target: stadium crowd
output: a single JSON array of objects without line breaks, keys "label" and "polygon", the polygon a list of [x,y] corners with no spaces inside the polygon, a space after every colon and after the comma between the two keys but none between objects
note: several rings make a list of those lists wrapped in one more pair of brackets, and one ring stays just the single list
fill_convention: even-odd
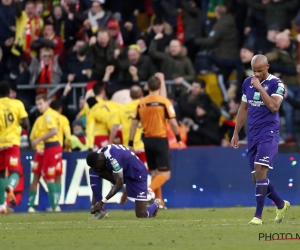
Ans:
[{"label": "stadium crowd", "polygon": [[[58,92],[50,97],[57,101],[51,106],[66,116],[72,125],[73,136],[66,138],[65,149],[75,149],[84,150],[92,148],[95,134],[91,134],[98,117],[88,117],[88,110],[105,99],[111,108],[121,108],[117,104],[113,104],[115,92],[122,93],[129,98],[129,88],[132,100],[139,99],[131,86],[141,85],[145,96],[148,91],[144,83],[157,72],[162,72],[167,80],[171,80],[176,83],[168,94],[168,98],[174,104],[182,140],[189,146],[198,145],[216,145],[229,146],[235,124],[235,117],[239,108],[241,97],[241,87],[244,79],[252,74],[250,62],[254,54],[261,53],[266,55],[270,63],[270,72],[283,80],[287,87],[287,94],[281,111],[283,136],[282,140],[286,142],[296,142],[299,131],[295,125],[299,124],[300,114],[294,115],[299,104],[297,100],[300,96],[299,86],[300,62],[299,46],[300,18],[300,1],[296,0],[100,0],[47,0],[39,1],[1,0],[0,11],[0,80],[9,81],[11,88],[11,97],[20,99],[29,112],[35,104],[36,95],[49,93],[49,88],[26,89],[18,90],[19,85],[44,86],[50,84],[68,83],[63,91]],[[207,72],[214,73],[222,93],[223,103],[219,106],[212,101],[213,97],[207,93],[206,88],[211,83],[202,79]],[[118,125],[122,123],[122,119],[114,124],[108,124],[109,136],[108,142],[118,141]],[[81,96],[81,89],[76,89],[75,94],[78,107],[70,107],[73,98],[72,83],[86,83],[85,96]],[[172,147],[177,147],[173,132],[169,129],[169,142]],[[32,124],[37,117],[37,113],[28,113]],[[246,138],[246,129],[241,131],[240,138]],[[187,90],[183,82],[188,82],[192,86]],[[26,138],[22,146],[27,147]],[[231,81],[232,74],[235,80]]]}]

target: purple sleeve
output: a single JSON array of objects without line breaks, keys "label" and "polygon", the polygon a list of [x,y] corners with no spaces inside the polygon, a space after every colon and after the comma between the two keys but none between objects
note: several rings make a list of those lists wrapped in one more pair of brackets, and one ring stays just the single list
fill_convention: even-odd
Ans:
[{"label": "purple sleeve", "polygon": [[90,168],[89,170],[90,184],[93,194],[93,195],[95,198],[96,202],[98,202],[102,200],[102,179],[99,174],[92,169]]},{"label": "purple sleeve", "polygon": [[284,84],[282,80],[278,78],[279,79],[274,79],[270,89],[270,95],[273,96],[281,96],[283,99],[283,97],[285,93],[285,89]]},{"label": "purple sleeve", "polygon": [[[104,153],[105,156],[107,160],[107,169],[116,173],[122,171],[122,149],[117,149],[116,147],[109,145],[107,149]],[[120,145],[119,147],[121,147]]]}]

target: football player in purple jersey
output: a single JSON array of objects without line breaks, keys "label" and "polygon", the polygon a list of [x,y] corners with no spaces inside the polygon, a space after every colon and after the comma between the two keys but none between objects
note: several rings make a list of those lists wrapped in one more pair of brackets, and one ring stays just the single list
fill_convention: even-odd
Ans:
[{"label": "football player in purple jersey", "polygon": [[254,75],[247,78],[244,82],[242,88],[242,102],[237,116],[237,120],[234,133],[231,142],[233,148],[237,149],[239,139],[238,135],[247,117],[248,119],[248,151],[247,155],[252,175],[253,180],[256,184],[256,188],[255,192],[256,198],[256,211],[253,218],[248,224],[258,225],[262,225],[262,214],[266,196],[276,203],[276,214],[275,223],[281,223],[287,210],[290,206],[289,202],[282,199],[275,189],[273,184],[267,177],[267,173],[268,169],[273,169],[273,160],[278,151],[279,135],[279,129],[280,121],[278,111],[281,105],[285,91],[284,84],[282,80],[268,73],[269,66],[267,58],[263,55],[256,55],[252,58],[251,65]]}]

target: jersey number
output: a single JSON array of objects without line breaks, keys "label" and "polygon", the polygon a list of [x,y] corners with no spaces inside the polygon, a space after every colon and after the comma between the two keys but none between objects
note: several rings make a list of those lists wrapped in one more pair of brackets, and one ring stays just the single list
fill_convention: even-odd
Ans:
[{"label": "jersey number", "polygon": [[10,126],[14,121],[14,117],[12,113],[10,112],[8,113],[4,113],[4,118],[6,127]]}]

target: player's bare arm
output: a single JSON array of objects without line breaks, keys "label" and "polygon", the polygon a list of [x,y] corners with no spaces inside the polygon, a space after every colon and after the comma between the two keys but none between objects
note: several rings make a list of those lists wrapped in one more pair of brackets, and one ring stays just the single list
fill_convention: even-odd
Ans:
[{"label": "player's bare arm", "polygon": [[136,131],[136,130],[138,126],[139,120],[135,119],[132,119],[132,121],[130,129],[129,144],[129,149],[132,150],[133,150],[133,144],[134,138]]},{"label": "player's bare arm", "polygon": [[43,136],[36,139],[31,142],[33,148],[35,148],[37,144],[50,138],[57,134],[58,132],[57,128],[53,128],[51,129],[44,135]]},{"label": "player's bare arm", "polygon": [[109,143],[110,144],[112,144],[114,140],[116,137],[118,131],[119,125],[113,125],[110,132]]},{"label": "player's bare arm", "polygon": [[118,191],[122,189],[124,182],[123,171],[120,171],[120,172],[112,174],[115,181],[115,184],[110,191],[106,197],[100,202],[95,203],[94,212],[98,211],[102,211],[101,210],[106,201],[108,200],[115,195]]},{"label": "player's bare arm", "polygon": [[278,96],[270,96],[262,86],[259,80],[259,79],[254,76],[253,76],[251,80],[252,85],[258,90],[264,103],[269,110],[273,113],[279,112],[278,111],[282,102],[282,97]]},{"label": "player's bare arm", "polygon": [[233,136],[231,142],[231,146],[235,149],[239,148],[238,147],[239,136],[238,135],[240,131],[244,124],[247,117],[248,111],[248,106],[247,102],[243,101],[242,100],[241,105],[239,111],[238,111],[236,124]]},{"label": "player's bare arm", "polygon": [[176,118],[172,118],[168,120],[170,121],[169,122],[173,132],[174,132],[175,135],[178,143],[179,143],[180,149],[182,149],[183,145],[181,141],[180,135],[179,132],[178,124]]},{"label": "player's bare arm", "polygon": [[22,118],[20,121],[20,125],[23,127],[21,128],[28,129],[30,125],[30,123],[28,117],[24,117],[26,118]]}]

